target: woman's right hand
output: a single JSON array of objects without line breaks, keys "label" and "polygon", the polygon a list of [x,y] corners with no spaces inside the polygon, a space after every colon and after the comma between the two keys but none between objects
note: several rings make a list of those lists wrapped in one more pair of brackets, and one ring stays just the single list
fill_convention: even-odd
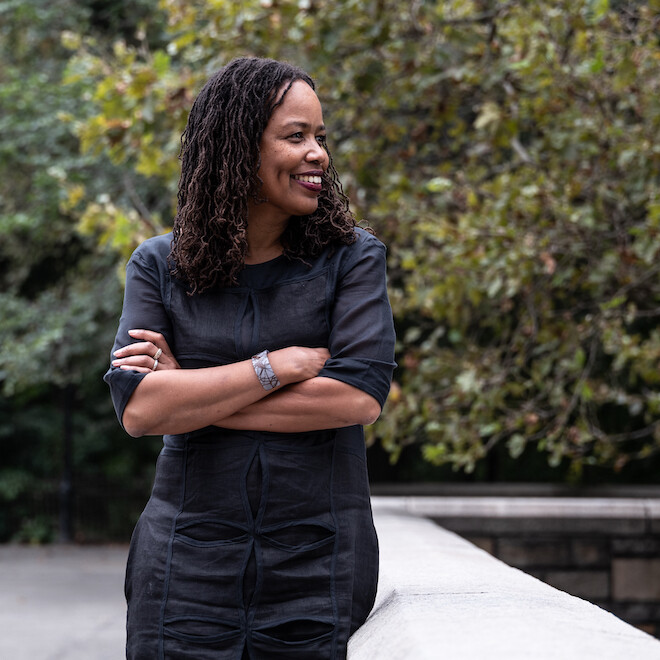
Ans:
[{"label": "woman's right hand", "polygon": [[284,385],[301,381],[316,377],[323,367],[330,356],[328,349],[324,348],[313,348],[293,346],[269,352],[268,357],[274,372],[280,382]]}]

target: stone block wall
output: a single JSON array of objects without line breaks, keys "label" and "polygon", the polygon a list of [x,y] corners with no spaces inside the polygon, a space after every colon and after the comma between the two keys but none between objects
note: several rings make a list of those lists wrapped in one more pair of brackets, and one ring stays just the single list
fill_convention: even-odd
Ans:
[{"label": "stone block wall", "polygon": [[406,509],[415,514],[429,517],[444,528],[455,532],[509,565],[518,568],[552,586],[602,607],[627,622],[655,636],[660,638],[660,498],[636,497],[473,497],[445,496],[441,497],[407,497]]},{"label": "stone block wall", "polygon": [[585,537],[580,536],[578,531],[548,534],[541,532],[530,532],[521,535],[516,529],[515,521],[511,521],[511,528],[496,535],[481,535],[478,530],[469,531],[462,525],[464,537],[506,563],[522,570],[563,591],[587,600],[604,608],[626,621],[660,638],[660,536],[645,536],[634,538],[617,536],[616,529],[605,530],[598,537],[592,533]]},{"label": "stone block wall", "polygon": [[555,660],[562,659],[599,660],[660,660],[660,641],[589,602],[561,591],[496,559],[459,536],[410,511],[410,502],[395,498],[373,498],[375,523],[380,543],[380,572],[375,605],[366,622],[349,640],[347,660],[437,660],[441,658],[467,660]]}]

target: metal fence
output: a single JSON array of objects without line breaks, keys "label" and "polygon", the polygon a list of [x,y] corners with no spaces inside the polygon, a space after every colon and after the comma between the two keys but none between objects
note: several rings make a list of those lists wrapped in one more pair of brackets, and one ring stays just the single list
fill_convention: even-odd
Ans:
[{"label": "metal fence", "polygon": [[131,532],[149,496],[150,484],[136,483],[129,486],[108,481],[76,482],[69,488],[64,488],[58,481],[40,482],[29,491],[11,499],[0,499],[0,541],[14,541],[32,543],[45,543],[58,540],[67,542],[90,543],[112,542],[127,543],[130,539]]}]

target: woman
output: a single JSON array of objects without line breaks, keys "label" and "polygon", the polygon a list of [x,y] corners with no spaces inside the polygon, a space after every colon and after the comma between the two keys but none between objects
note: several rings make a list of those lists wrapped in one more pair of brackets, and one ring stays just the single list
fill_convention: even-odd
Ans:
[{"label": "woman", "polygon": [[294,66],[270,60],[244,58],[233,61],[210,78],[194,103],[183,137],[177,214],[172,234],[149,239],[138,248],[128,263],[125,299],[110,370],[105,374],[120,422],[131,435],[165,434],[152,494],[133,535],[126,574],[128,658],[264,658],[345,658],[348,636],[367,618],[376,592],[378,549],[371,516],[362,426],[375,421],[387,396],[393,367],[394,332],[385,284],[385,248],[373,235],[355,226],[328,152],[321,107],[309,75]]}]

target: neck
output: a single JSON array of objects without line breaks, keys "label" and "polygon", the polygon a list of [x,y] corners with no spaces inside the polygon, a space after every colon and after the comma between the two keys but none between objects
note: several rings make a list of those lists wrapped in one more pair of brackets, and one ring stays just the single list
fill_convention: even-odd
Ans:
[{"label": "neck", "polygon": [[283,249],[281,245],[274,246],[267,248],[253,248],[251,245],[248,249],[248,252],[245,258],[244,263],[247,265],[259,264],[274,259],[283,253]]},{"label": "neck", "polygon": [[245,259],[245,264],[256,264],[265,262],[283,254],[283,247],[281,241],[281,237],[286,227],[286,223],[282,226],[269,224],[265,226],[258,222],[248,222],[247,234],[248,250]]}]

